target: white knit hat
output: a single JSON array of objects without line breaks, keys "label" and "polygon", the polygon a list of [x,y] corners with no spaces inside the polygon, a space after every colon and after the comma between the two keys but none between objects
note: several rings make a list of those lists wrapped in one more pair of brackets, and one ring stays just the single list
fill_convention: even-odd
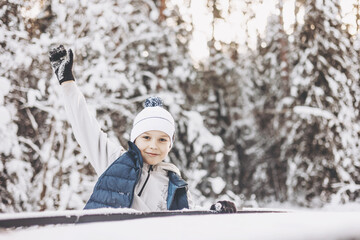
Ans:
[{"label": "white knit hat", "polygon": [[132,130],[130,136],[130,142],[134,142],[137,137],[143,133],[149,131],[153,130],[157,130],[161,131],[165,133],[169,136],[171,143],[171,147],[173,144],[173,139],[175,131],[175,123],[173,118],[171,114],[166,110],[162,106],[162,100],[158,97],[149,97],[145,102],[145,107],[142,111],[138,113],[134,120]]}]

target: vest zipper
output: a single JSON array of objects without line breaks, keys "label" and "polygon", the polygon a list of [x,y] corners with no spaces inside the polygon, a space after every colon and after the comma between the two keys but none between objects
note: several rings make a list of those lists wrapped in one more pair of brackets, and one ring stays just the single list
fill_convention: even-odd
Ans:
[{"label": "vest zipper", "polygon": [[145,187],[145,186],[147,183],[150,176],[150,171],[154,170],[152,169],[152,165],[150,165],[148,172],[147,178],[146,179],[139,193],[138,194],[139,198],[140,197]]}]

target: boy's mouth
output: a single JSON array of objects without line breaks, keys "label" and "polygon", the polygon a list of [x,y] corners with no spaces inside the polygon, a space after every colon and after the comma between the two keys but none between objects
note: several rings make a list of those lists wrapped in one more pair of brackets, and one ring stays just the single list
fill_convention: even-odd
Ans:
[{"label": "boy's mouth", "polygon": [[155,153],[144,152],[148,155],[154,157],[160,155]]}]

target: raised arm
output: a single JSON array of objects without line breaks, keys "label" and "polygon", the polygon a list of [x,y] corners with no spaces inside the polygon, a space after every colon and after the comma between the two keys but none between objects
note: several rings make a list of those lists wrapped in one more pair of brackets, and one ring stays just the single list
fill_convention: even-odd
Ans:
[{"label": "raised arm", "polygon": [[75,79],[72,74],[73,56],[71,49],[67,51],[61,44],[59,47],[50,51],[50,58],[51,64],[56,75],[63,90],[64,102],[66,113],[73,130],[76,139],[85,155],[93,166],[98,175],[102,174],[105,169],[125,151],[123,147],[110,141],[106,133],[102,131],[95,117],[88,110],[86,102],[84,97],[75,83]]}]

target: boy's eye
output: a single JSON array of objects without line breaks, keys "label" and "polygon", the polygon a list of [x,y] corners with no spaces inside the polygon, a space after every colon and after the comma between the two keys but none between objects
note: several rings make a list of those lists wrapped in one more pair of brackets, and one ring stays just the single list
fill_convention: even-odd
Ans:
[{"label": "boy's eye", "polygon": [[143,138],[148,140],[149,138],[150,140],[150,137],[145,135],[144,137],[143,135]]},{"label": "boy's eye", "polygon": [[162,142],[166,142],[169,141],[165,138],[161,138],[160,141]]}]

